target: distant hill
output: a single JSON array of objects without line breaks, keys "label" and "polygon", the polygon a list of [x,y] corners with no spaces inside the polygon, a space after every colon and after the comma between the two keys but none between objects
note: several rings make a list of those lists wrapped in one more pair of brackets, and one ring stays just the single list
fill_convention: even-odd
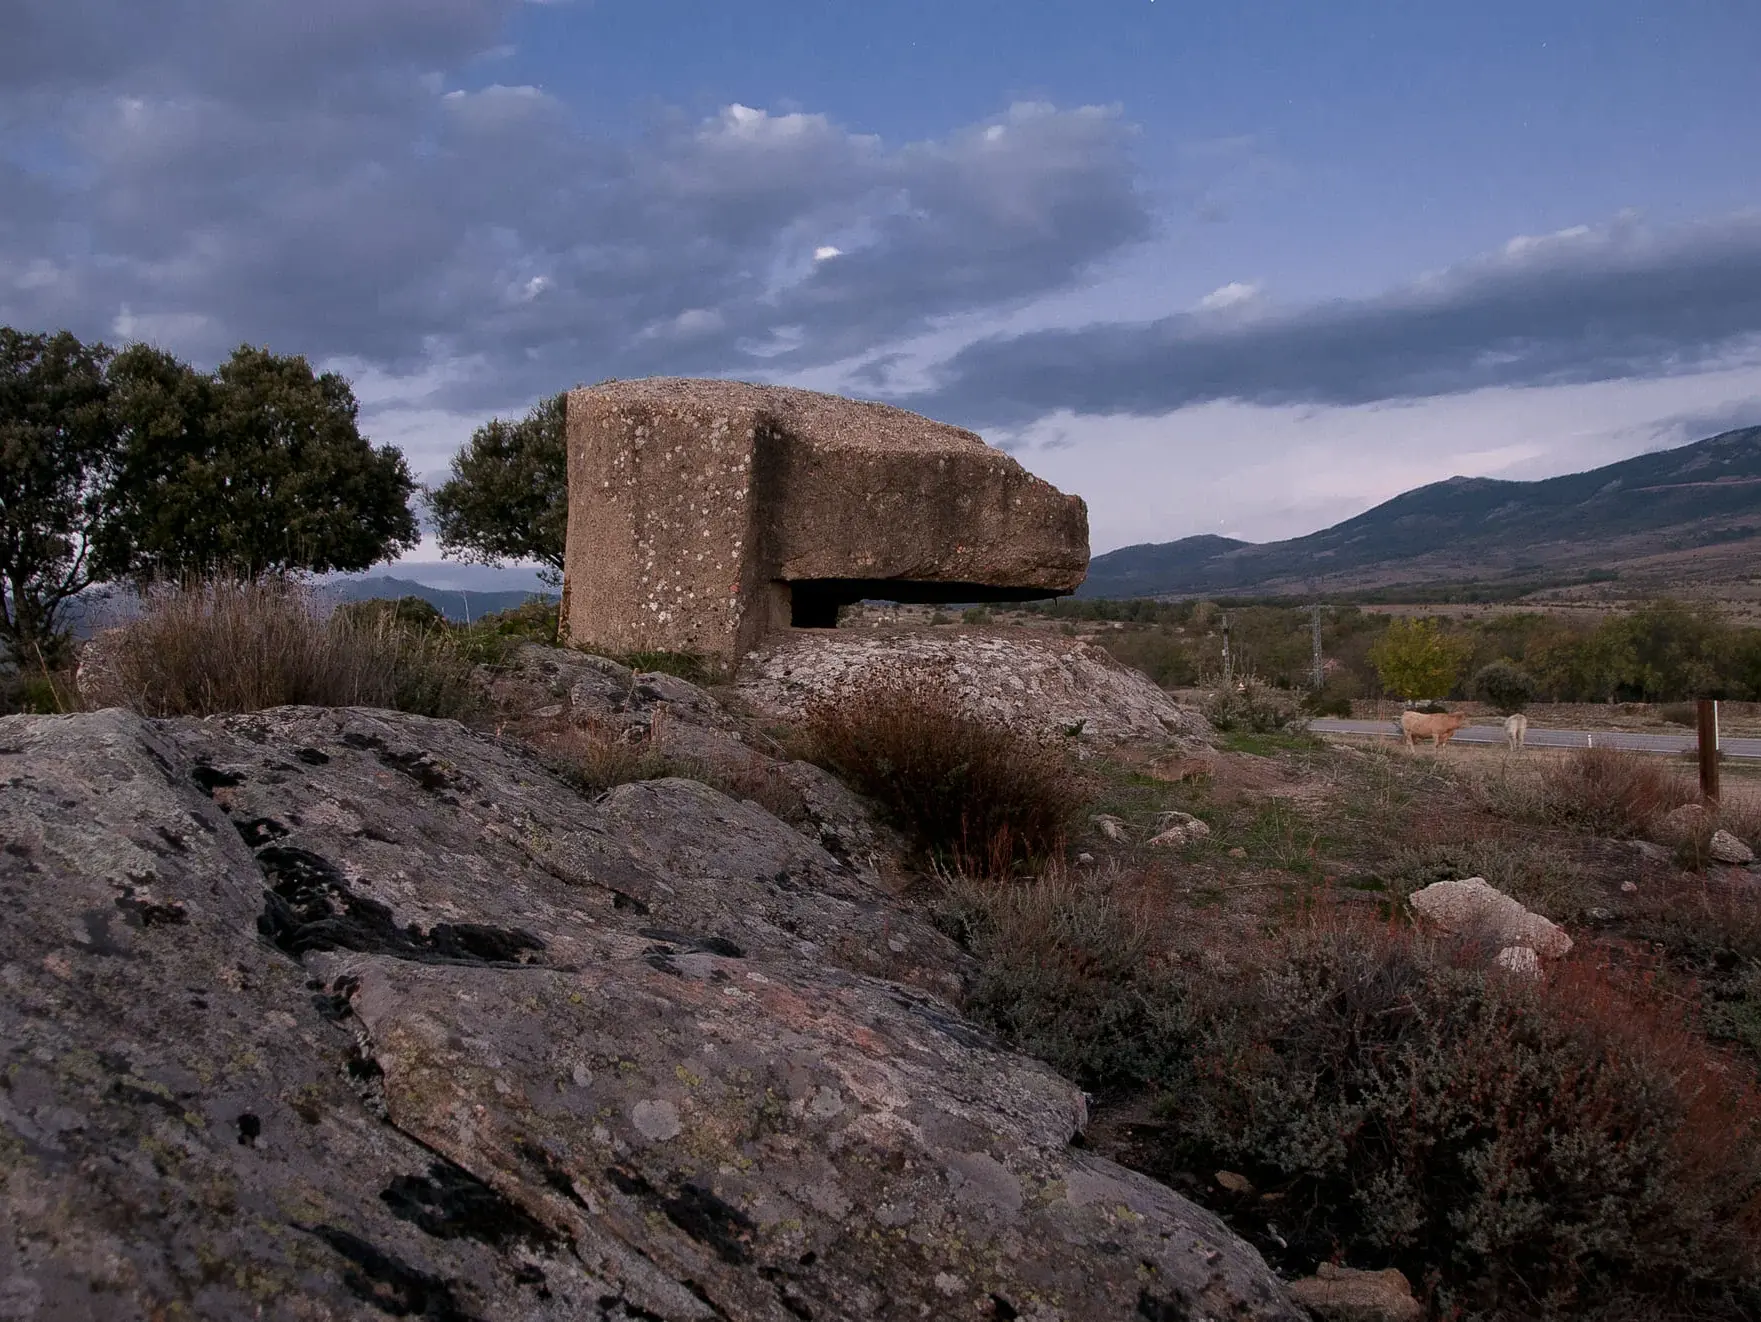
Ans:
[{"label": "distant hill", "polygon": [[[418,597],[436,607],[450,621],[463,623],[481,618],[485,614],[518,607],[534,597],[553,602],[558,599],[555,593],[525,590],[461,590],[437,588],[409,579],[385,575],[361,578],[340,578],[316,585],[321,597],[335,602]],[[93,588],[66,603],[66,619],[75,637],[85,639],[99,630],[124,622],[138,613],[138,600],[128,588],[116,584]]]},{"label": "distant hill", "polygon": [[1511,579],[1561,583],[1599,574],[1657,590],[1678,583],[1742,582],[1761,575],[1761,427],[1752,427],[1585,472],[1532,482],[1457,477],[1406,492],[1347,521],[1304,537],[1257,545],[1209,535],[1128,547],[1094,557],[1079,597],[1219,594],[1288,594],[1369,590],[1397,585]]},{"label": "distant hill", "polygon": [[449,621],[468,622],[487,614],[517,607],[536,597],[549,601],[558,600],[555,593],[521,590],[494,590],[486,591],[439,589],[412,580],[388,576],[376,576],[368,578],[334,580],[320,588],[323,593],[338,601],[354,601],[378,599],[397,599],[408,596],[418,597],[436,607]]}]

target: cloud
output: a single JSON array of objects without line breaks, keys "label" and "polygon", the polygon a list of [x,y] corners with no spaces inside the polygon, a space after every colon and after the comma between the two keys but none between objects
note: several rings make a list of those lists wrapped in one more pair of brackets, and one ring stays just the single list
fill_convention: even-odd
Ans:
[{"label": "cloud", "polygon": [[1252,317],[1217,319],[1215,308],[1240,301],[1226,285],[1196,310],[1145,323],[1094,325],[983,339],[960,350],[938,371],[936,386],[909,404],[978,424],[1016,423],[1058,409],[1097,414],[1155,415],[1207,401],[1235,400],[1268,405],[1311,403],[1342,405],[1443,395],[1499,386],[1539,386],[1667,375],[1746,358],[1761,344],[1761,212],[1652,234],[1629,215],[1601,227],[1578,226],[1549,235],[1514,239],[1497,252],[1421,278],[1381,296],[1279,311],[1256,304]]},{"label": "cloud", "polygon": [[494,49],[518,0],[185,0],[136,7],[85,0],[22,0],[24,34],[0,60],[0,321],[101,335],[145,334],[199,361],[214,361],[243,340],[406,377],[454,364],[430,403],[461,412],[516,405],[579,380],[652,373],[785,375],[838,361],[951,316],[1012,307],[1065,287],[1154,228],[1130,154],[1132,132],[1116,108],[1023,104],[924,142],[889,143],[818,116],[732,104],[700,121],[663,115],[631,140],[585,132],[566,103],[540,87],[462,82],[476,57]]},{"label": "cloud", "polygon": [[1232,307],[1251,301],[1256,298],[1259,292],[1258,287],[1252,283],[1231,282],[1204,296],[1197,305],[1199,311],[1214,311]]},{"label": "cloud", "polygon": [[1761,425],[1761,367],[1754,365],[1655,378],[1516,388],[1502,386],[1419,399],[1346,405],[1256,404],[1217,399],[1157,416],[1050,414],[1009,432],[989,433],[1035,473],[1088,499],[1096,552],[1140,542],[1162,542],[1204,532],[1262,541],[1301,535],[1328,526],[1408,489],[1458,475],[1530,480],[1597,467],[1644,452],[1684,444],[1734,427]]}]

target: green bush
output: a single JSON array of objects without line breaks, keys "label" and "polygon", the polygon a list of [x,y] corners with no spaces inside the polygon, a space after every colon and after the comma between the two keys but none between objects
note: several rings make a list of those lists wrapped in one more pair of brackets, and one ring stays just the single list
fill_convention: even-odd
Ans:
[{"label": "green bush", "polygon": [[1533,678],[1516,663],[1501,658],[1483,666],[1475,673],[1470,682],[1470,692],[1473,697],[1492,706],[1502,714],[1508,715],[1523,711],[1536,697],[1537,686]]},{"label": "green bush", "polygon": [[1105,632],[1096,639],[1096,643],[1121,663],[1138,670],[1160,686],[1169,689],[1190,686],[1198,681],[1199,667],[1191,645],[1169,630],[1159,628]]},{"label": "green bush", "polygon": [[1541,801],[1545,817],[1554,823],[1599,835],[1630,836],[1647,834],[1670,811],[1694,800],[1694,791],[1680,770],[1653,756],[1605,747],[1573,750],[1564,760],[1548,765],[1543,774]]},{"label": "green bush", "polygon": [[1058,740],[1034,737],[969,712],[939,674],[903,667],[878,672],[808,705],[804,723],[814,759],[874,799],[929,853],[973,872],[1004,872],[1020,860],[1059,854],[1069,826],[1085,802],[1089,787]]},{"label": "green bush", "polygon": [[715,658],[693,651],[646,650],[625,654],[614,658],[635,672],[665,673],[699,686],[708,686],[725,682],[728,677],[726,667]]},{"label": "green bush", "polygon": [[1186,990],[1190,1061],[1159,1107],[1170,1127],[1163,1156],[1171,1170],[1232,1168],[1277,1197],[1277,1226],[1292,1270],[1330,1259],[1399,1264],[1416,1280],[1434,1282],[1437,1315],[1474,1317],[1743,1316],[1761,1304],[1761,1114],[1752,1088],[1729,1071],[1667,1003],[1617,986],[1591,968],[1565,965],[1539,984],[1486,969],[1485,952],[1438,947],[1401,928],[1316,924],[1293,931],[1233,978],[1191,979]]},{"label": "green bush", "polygon": [[1352,704],[1349,698],[1341,696],[1329,696],[1324,693],[1311,693],[1305,697],[1303,705],[1305,710],[1315,716],[1323,717],[1350,718],[1352,714]]},{"label": "green bush", "polygon": [[1091,1092],[1114,1093],[1166,1080],[1181,1055],[1178,983],[1154,963],[1147,927],[1107,888],[1053,875],[1021,883],[954,882],[944,896],[937,915],[939,924],[976,954],[980,964],[962,1008],[972,1017],[992,1028],[1018,1049],[1044,1060]]},{"label": "green bush", "polygon": [[31,672],[0,672],[0,715],[19,714],[60,714],[79,710],[82,705],[75,686],[72,672],[65,671]]},{"label": "green bush", "polygon": [[398,599],[373,599],[342,603],[336,609],[336,614],[352,623],[370,625],[386,622],[402,627],[420,630],[445,627],[445,617],[439,609],[420,597],[406,596]]},{"label": "green bush", "polygon": [[558,638],[560,603],[535,596],[518,606],[482,615],[473,627],[485,629],[498,635],[554,645]]},{"label": "green bush", "polygon": [[1204,714],[1218,731],[1262,734],[1280,732],[1300,723],[1301,715],[1297,704],[1290,696],[1253,681],[1248,681],[1239,687],[1218,692],[1205,704]]},{"label": "green bush", "polygon": [[104,634],[87,649],[85,684],[94,705],[126,706],[150,716],[202,716],[259,710],[280,705],[373,706],[433,716],[463,717],[475,709],[478,699],[470,663],[445,632],[404,627],[391,611],[322,614],[310,591],[284,581],[240,582],[222,580],[149,592],[140,617]]},{"label": "green bush", "polygon": [[1679,702],[1667,704],[1657,708],[1656,713],[1659,719],[1665,722],[1697,729],[1698,713],[1697,704],[1692,702]]}]

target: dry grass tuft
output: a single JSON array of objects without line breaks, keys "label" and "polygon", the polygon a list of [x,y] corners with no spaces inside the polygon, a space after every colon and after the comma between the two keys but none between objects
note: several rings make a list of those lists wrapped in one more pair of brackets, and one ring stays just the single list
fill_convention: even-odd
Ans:
[{"label": "dry grass tuft", "polygon": [[469,713],[477,702],[470,664],[440,631],[402,627],[391,616],[341,612],[325,618],[311,591],[292,583],[219,581],[149,592],[141,616],[103,635],[88,650],[81,687],[89,706],[125,706],[152,717],[201,716],[252,711],[283,705],[380,707],[433,716],[459,717]]},{"label": "dry grass tuft", "polygon": [[1501,766],[1496,773],[1472,782],[1482,807],[1504,818],[1546,824],[1603,836],[1628,837],[1648,835],[1668,812],[1696,799],[1694,788],[1680,767],[1651,755],[1605,748],[1585,748],[1538,764],[1538,771]]},{"label": "dry grass tuft", "polygon": [[1031,736],[967,711],[949,684],[926,669],[902,668],[876,674],[810,704],[804,720],[814,759],[878,802],[925,850],[971,873],[1002,874],[1022,861],[1060,854],[1070,825],[1086,802],[1090,786],[1060,742]]}]

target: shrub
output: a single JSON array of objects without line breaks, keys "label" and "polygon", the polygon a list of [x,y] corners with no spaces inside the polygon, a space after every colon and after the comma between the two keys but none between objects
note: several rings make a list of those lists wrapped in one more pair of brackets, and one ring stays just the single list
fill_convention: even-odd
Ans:
[{"label": "shrub", "polygon": [[443,627],[446,621],[442,612],[424,599],[413,595],[395,599],[372,599],[342,603],[336,609],[336,614],[353,623],[365,625],[387,622],[402,627],[417,629],[433,629]]},{"label": "shrub", "polygon": [[475,663],[492,667],[503,665],[511,653],[524,643],[533,642],[552,647],[558,643],[559,608],[556,603],[535,597],[517,607],[483,615],[466,628],[452,630],[452,635],[461,652]]},{"label": "shrub", "polygon": [[646,732],[622,729],[604,722],[588,721],[549,735],[542,740],[542,759],[547,767],[583,794],[596,795],[622,784],[667,777],[682,773],[677,763],[655,747]]},{"label": "shrub", "polygon": [[60,714],[79,710],[82,705],[75,686],[72,671],[38,671],[26,670],[0,673],[0,715],[17,714]]},{"label": "shrub", "polygon": [[1332,1258],[1395,1264],[1434,1286],[1433,1302],[1445,1316],[1663,1316],[1665,1307],[1734,1317],[1761,1303],[1761,1110],[1750,1086],[1727,1070],[1666,1001],[1623,988],[1597,969],[1569,964],[1540,984],[1486,970],[1483,954],[1433,945],[1405,929],[1317,922],[1287,933],[1245,977],[1189,981],[1186,1015],[1194,1055],[1159,1107],[1171,1125],[1164,1154],[1173,1168],[1238,1170],[1278,1199],[1277,1224],[1294,1269]]},{"label": "shrub", "polygon": [[1696,796],[1681,767],[1654,756],[1606,748],[1575,749],[1561,759],[1537,763],[1535,769],[1500,768],[1495,775],[1471,782],[1472,792],[1485,810],[1509,819],[1557,826],[1597,835],[1628,837],[1652,833],[1663,816]]},{"label": "shrub", "polygon": [[1588,748],[1572,751],[1567,757],[1549,765],[1542,774],[1543,802],[1548,817],[1556,823],[1597,834],[1615,836],[1639,835],[1651,830],[1661,817],[1695,797],[1680,771],[1655,757],[1616,749]]},{"label": "shrub", "polygon": [[985,606],[974,606],[966,609],[962,612],[962,622],[968,625],[983,625],[989,623],[992,618],[990,611]]},{"label": "shrub", "polygon": [[1572,918],[1601,903],[1604,897],[1603,879],[1550,839],[1487,837],[1463,840],[1454,836],[1426,841],[1403,831],[1400,841],[1374,873],[1392,895],[1403,898],[1433,882],[1479,877],[1530,908],[1558,921]]},{"label": "shrub", "polygon": [[1300,712],[1295,702],[1288,696],[1254,681],[1248,681],[1238,688],[1220,690],[1205,704],[1205,714],[1215,728],[1223,732],[1270,733],[1283,731],[1300,721]]},{"label": "shrub", "polygon": [[535,596],[518,606],[482,615],[476,622],[474,627],[487,630],[498,635],[554,645],[558,639],[560,603]]},{"label": "shrub", "polygon": [[374,706],[434,716],[466,716],[477,701],[469,664],[443,632],[400,627],[391,612],[321,614],[311,592],[295,584],[274,580],[259,582],[218,581],[149,592],[139,617],[101,637],[87,653],[87,671],[82,683],[91,704],[128,706],[148,716],[200,716],[258,710],[281,705]]},{"label": "shrub", "polygon": [[954,880],[944,894],[937,918],[941,925],[976,954],[980,964],[963,1005],[969,1015],[994,1029],[1018,1049],[1038,1056],[1090,1091],[1115,1092],[1166,1079],[1179,1053],[1178,986],[1152,962],[1147,928],[1110,887],[1095,882],[1079,884],[1059,873],[1020,884]]},{"label": "shrub", "polygon": [[1161,687],[1172,689],[1196,683],[1199,674],[1198,665],[1190,644],[1170,631],[1161,628],[1105,632],[1096,640],[1099,645],[1120,663],[1138,670]]},{"label": "shrub", "polygon": [[1088,786],[1054,739],[1029,735],[969,711],[942,677],[921,669],[901,668],[873,672],[853,685],[809,703],[804,720],[814,759],[872,797],[926,850],[973,872],[1004,872],[1016,861],[1058,853],[1069,825],[1085,801]]},{"label": "shrub", "polygon": [[725,668],[715,658],[692,651],[645,650],[613,657],[633,671],[669,674],[700,686],[708,686],[724,682],[727,677]]},{"label": "shrub", "polygon": [[1713,1040],[1731,1042],[1761,1065],[1761,896],[1741,886],[1718,885],[1702,879],[1676,876],[1664,882],[1645,886],[1629,904],[1626,926],[1633,938],[1661,947],[1670,966],[1694,979],[1705,1031]]},{"label": "shrub", "polygon": [[1698,720],[1697,704],[1690,702],[1679,702],[1663,705],[1656,709],[1656,716],[1664,722],[1693,728],[1697,728]]},{"label": "shrub", "polygon": [[1311,693],[1304,699],[1303,708],[1314,716],[1329,717],[1350,718],[1352,714],[1352,700],[1343,696],[1328,696],[1323,693]]},{"label": "shrub", "polygon": [[1517,664],[1506,659],[1498,659],[1476,671],[1470,682],[1470,692],[1473,697],[1492,706],[1501,714],[1509,715],[1522,711],[1536,698],[1537,686],[1533,678]]}]

